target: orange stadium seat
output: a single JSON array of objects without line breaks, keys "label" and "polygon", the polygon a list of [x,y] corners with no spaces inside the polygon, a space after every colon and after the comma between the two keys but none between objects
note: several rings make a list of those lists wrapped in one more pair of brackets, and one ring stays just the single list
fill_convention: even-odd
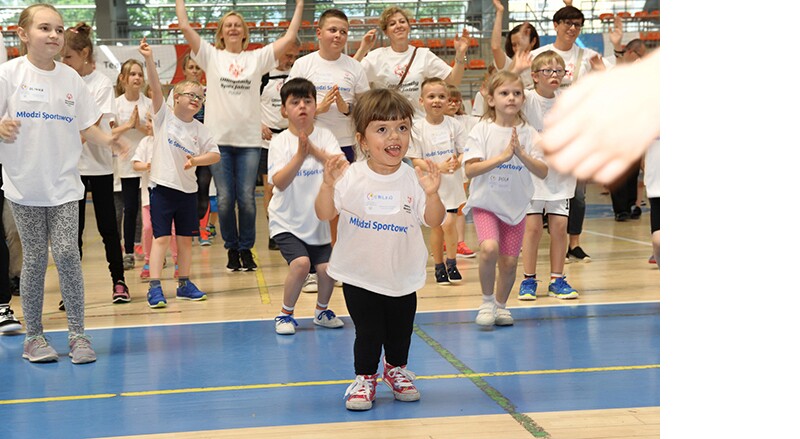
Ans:
[{"label": "orange stadium seat", "polygon": [[433,50],[436,49],[440,49],[444,47],[444,43],[441,39],[437,39],[433,38],[435,39],[428,39],[427,42],[427,47]]},{"label": "orange stadium seat", "polygon": [[255,22],[250,21],[246,22],[247,27],[252,29],[253,28],[257,27],[257,26],[256,22]]},{"label": "orange stadium seat", "polygon": [[207,22],[205,26],[208,29],[213,29],[218,28],[218,22]]},{"label": "orange stadium seat", "polygon": [[409,44],[412,46],[417,47],[424,47],[424,42],[420,40],[410,40]]},{"label": "orange stadium seat", "polygon": [[369,18],[366,20],[366,24],[370,25],[374,25],[379,26],[381,22],[379,18]]},{"label": "orange stadium seat", "polygon": [[449,49],[454,49],[455,45],[455,39],[450,38],[445,40],[445,47]]},{"label": "orange stadium seat", "polygon": [[350,25],[360,25],[364,24],[363,20],[353,18],[355,19],[350,19]]},{"label": "orange stadium seat", "polygon": [[263,28],[271,28],[275,27],[275,23],[270,21],[264,21],[260,22],[259,26]]},{"label": "orange stadium seat", "polygon": [[168,25],[168,29],[178,29],[179,27],[178,23],[171,23]]},{"label": "orange stadium seat", "polygon": [[284,28],[288,28],[289,24],[290,26],[290,21],[288,20],[281,20],[280,22],[279,20],[278,26]]},{"label": "orange stadium seat", "polygon": [[631,18],[631,14],[628,12],[620,12],[616,15],[623,19],[629,19]]},{"label": "orange stadium seat", "polygon": [[484,60],[482,59],[473,59],[468,62],[467,68],[473,70],[477,70],[486,69],[486,64]]},{"label": "orange stadium seat", "polygon": [[191,22],[189,26],[195,29],[203,28],[202,27],[201,23],[197,22]]},{"label": "orange stadium seat", "polygon": [[437,21],[439,22],[437,23],[452,23],[452,21],[450,17],[439,17]]},{"label": "orange stadium seat", "polygon": [[602,21],[612,21],[614,18],[614,14],[612,13],[601,13],[598,18]]},{"label": "orange stadium seat", "polygon": [[420,18],[419,21],[420,24],[432,24],[434,23],[434,19],[430,17],[423,17],[425,18]]}]

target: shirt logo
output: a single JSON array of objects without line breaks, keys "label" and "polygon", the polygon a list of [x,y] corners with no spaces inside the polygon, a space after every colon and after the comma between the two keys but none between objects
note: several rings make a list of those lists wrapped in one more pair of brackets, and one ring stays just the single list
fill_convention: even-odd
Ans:
[{"label": "shirt logo", "polygon": [[239,65],[234,62],[229,65],[229,72],[232,77],[236,79],[240,76],[244,69],[243,67]]}]

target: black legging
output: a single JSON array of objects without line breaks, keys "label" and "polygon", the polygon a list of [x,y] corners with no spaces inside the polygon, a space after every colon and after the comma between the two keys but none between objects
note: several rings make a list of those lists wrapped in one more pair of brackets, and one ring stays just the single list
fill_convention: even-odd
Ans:
[{"label": "black legging", "polygon": [[2,190],[3,179],[2,181],[2,166],[0,163],[0,232],[4,236],[0,236],[0,305],[10,304],[11,299],[11,295],[9,273],[9,250],[4,235],[3,212],[4,202],[4,193]]},{"label": "black legging", "polygon": [[416,292],[402,297],[389,297],[344,283],[342,288],[348,311],[355,325],[356,335],[354,346],[354,366],[356,375],[374,375],[377,371],[381,356],[381,348],[385,351],[386,361],[393,366],[405,366],[407,363],[417,302]]},{"label": "black legging", "polygon": [[85,225],[85,207],[87,191],[91,190],[97,227],[103,242],[109,269],[113,282],[124,281],[124,272],[122,258],[122,251],[120,247],[120,238],[117,226],[113,192],[113,174],[94,176],[80,176],[85,187],[84,196],[79,202],[79,228],[78,241],[80,254],[82,259],[83,232]]},{"label": "black legging", "polygon": [[198,195],[198,204],[197,202],[198,210],[198,219],[202,219],[208,210],[210,199],[209,193],[212,176],[210,168],[207,166],[198,166],[196,169],[196,173],[198,188],[197,197]]},{"label": "black legging", "polygon": [[141,213],[140,202],[141,198],[140,183],[140,177],[134,177],[130,178],[121,178],[123,202],[123,231],[125,254],[132,254],[134,251],[134,245],[136,241],[136,230],[139,217]]}]

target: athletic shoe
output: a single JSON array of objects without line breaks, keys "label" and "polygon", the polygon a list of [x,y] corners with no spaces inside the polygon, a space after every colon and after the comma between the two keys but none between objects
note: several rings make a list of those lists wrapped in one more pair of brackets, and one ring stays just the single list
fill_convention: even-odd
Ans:
[{"label": "athletic shoe", "polygon": [[207,295],[203,292],[198,289],[191,281],[187,280],[185,286],[178,286],[176,295],[178,299],[185,300],[198,301],[202,301],[207,299]]},{"label": "athletic shoe", "polygon": [[135,259],[134,254],[130,253],[128,254],[124,254],[123,259],[123,269],[127,271],[133,269],[135,266]]},{"label": "athletic shoe", "polygon": [[63,300],[60,300],[59,302],[58,309],[61,311],[65,311],[65,306]]},{"label": "athletic shoe", "polygon": [[551,280],[548,288],[548,296],[555,297],[561,299],[573,299],[579,297],[578,291],[573,288],[569,285],[564,277],[559,277]]},{"label": "athletic shoe", "polygon": [[58,353],[51,346],[43,335],[38,335],[40,336],[27,337],[23,344],[23,358],[31,362],[50,362],[58,360]]},{"label": "athletic shoe", "polygon": [[443,266],[435,268],[435,279],[437,284],[441,285],[445,285],[450,284],[448,276],[447,269]]},{"label": "athletic shoe", "polygon": [[587,263],[592,261],[589,255],[585,253],[581,247],[577,246],[578,247],[568,249],[567,256],[567,262],[572,262],[574,261],[579,262],[583,262]]},{"label": "athletic shoe", "polygon": [[254,260],[252,253],[250,249],[245,249],[240,251],[241,264],[244,271],[250,272],[251,271],[256,271],[257,265]]},{"label": "athletic shoe", "polygon": [[163,294],[163,289],[159,286],[157,287],[150,287],[148,291],[147,296],[148,303],[151,308],[163,308],[167,306],[167,302]]},{"label": "athletic shoe", "polygon": [[228,249],[228,262],[226,267],[229,272],[236,272],[241,271],[242,267],[239,256],[239,251],[235,249]]},{"label": "athletic shoe", "polygon": [[654,255],[651,255],[648,261],[649,264],[655,264],[657,263],[656,259]]},{"label": "athletic shoe", "polygon": [[463,279],[455,264],[452,265],[446,268],[446,273],[450,283],[460,283]]},{"label": "athletic shoe", "polygon": [[346,400],[346,409],[361,411],[371,409],[375,398],[375,394],[378,374],[373,375],[357,375],[354,381],[346,390],[344,396]]},{"label": "athletic shoe", "polygon": [[112,295],[112,303],[128,303],[132,300],[127,286],[124,281],[117,281],[114,285]]},{"label": "athletic shoe", "polygon": [[300,290],[304,293],[316,293],[318,290],[318,282],[316,273],[308,273]]},{"label": "athletic shoe", "polygon": [[279,250],[279,248],[276,242],[273,238],[269,238],[268,245],[268,249],[271,250]]},{"label": "athletic shoe", "polygon": [[210,246],[211,244],[210,240],[208,239],[203,239],[202,236],[199,240],[199,245],[202,246]]},{"label": "athletic shoe", "polygon": [[135,260],[139,260],[140,261],[144,260],[145,254],[144,256],[143,246],[140,244],[135,244],[134,247],[134,254]]},{"label": "athletic shoe", "polygon": [[18,331],[22,329],[22,326],[19,320],[15,318],[13,310],[8,306],[0,307],[0,333],[8,333]]},{"label": "athletic shoe", "polygon": [[94,362],[96,361],[96,354],[91,345],[89,337],[83,334],[77,335],[70,335],[69,340],[70,351],[69,355],[72,359],[72,364],[82,364]]},{"label": "athletic shoe", "polygon": [[297,321],[290,315],[280,315],[275,318],[275,330],[277,334],[284,335],[295,335],[295,329],[298,325]]},{"label": "athletic shoe", "polygon": [[475,252],[468,247],[466,243],[462,241],[458,243],[457,248],[457,257],[466,258],[473,258],[476,256]]},{"label": "athletic shoe", "polygon": [[209,223],[206,228],[212,238],[216,236],[217,234],[216,229],[214,224],[210,223]]},{"label": "athletic shoe", "polygon": [[314,318],[313,323],[316,325],[321,326],[327,328],[340,328],[344,326],[343,321],[335,315],[335,313],[329,309],[321,312],[318,316]]},{"label": "athletic shoe", "polygon": [[532,301],[536,300],[537,279],[532,278],[526,278],[521,282],[518,299],[525,301]]},{"label": "athletic shoe", "polygon": [[396,400],[408,402],[412,401],[416,401],[420,399],[420,393],[414,385],[413,381],[416,377],[414,373],[406,369],[405,365],[401,366],[393,366],[386,362],[384,356],[383,367],[383,381],[392,391]]},{"label": "athletic shoe", "polygon": [[636,220],[641,218],[642,213],[642,209],[638,206],[634,206],[630,214],[630,219]]},{"label": "athletic shoe", "polygon": [[343,283],[342,282],[338,280],[334,280],[334,287],[341,288],[343,287]]},{"label": "athletic shoe", "polygon": [[142,268],[142,270],[140,274],[140,279],[144,281],[146,281],[150,279],[150,269],[149,264],[145,264]]},{"label": "athletic shoe", "polygon": [[615,213],[615,221],[619,222],[623,222],[631,218],[630,213],[626,212]]},{"label": "athletic shoe", "polygon": [[495,324],[495,304],[492,302],[483,302],[479,307],[475,322],[481,326],[491,326]]},{"label": "athletic shoe", "polygon": [[514,321],[511,315],[510,310],[503,308],[497,308],[495,314],[495,320],[494,324],[498,326],[508,326],[513,325]]}]

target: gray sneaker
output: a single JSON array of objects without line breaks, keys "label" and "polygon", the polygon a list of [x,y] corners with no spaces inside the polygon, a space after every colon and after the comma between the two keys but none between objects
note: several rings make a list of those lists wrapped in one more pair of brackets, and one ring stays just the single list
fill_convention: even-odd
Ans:
[{"label": "gray sneaker", "polygon": [[27,337],[23,344],[23,353],[22,357],[32,362],[50,362],[58,360],[58,354],[47,341],[43,335],[38,335],[40,336]]},{"label": "gray sneaker", "polygon": [[134,254],[124,254],[123,259],[123,269],[126,270],[130,270],[134,268],[135,268],[135,258]]},{"label": "gray sneaker", "polygon": [[81,364],[90,363],[96,361],[96,352],[92,349],[89,337],[83,334],[78,335],[71,335],[69,338],[70,351],[69,355],[72,359],[72,364]]}]

